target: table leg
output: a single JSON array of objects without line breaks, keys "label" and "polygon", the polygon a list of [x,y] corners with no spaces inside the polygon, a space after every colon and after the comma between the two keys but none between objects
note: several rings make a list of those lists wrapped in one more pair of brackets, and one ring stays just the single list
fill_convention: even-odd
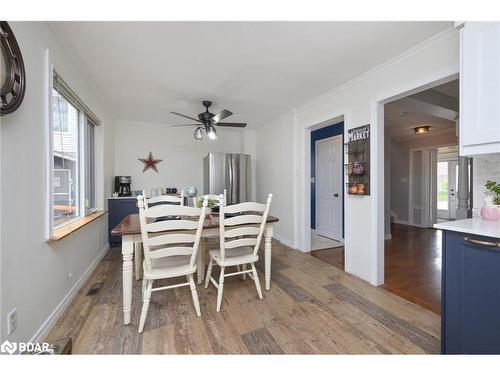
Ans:
[{"label": "table leg", "polygon": [[142,259],[142,242],[135,242],[134,245],[134,259],[135,273],[135,277],[136,281],[141,279]]},{"label": "table leg", "polygon": [[265,246],[265,288],[266,290],[270,290],[271,273],[271,257],[272,249],[271,245],[272,235],[272,228],[267,227],[264,234]]},{"label": "table leg", "polygon": [[133,236],[124,235],[122,238],[122,249],[123,265],[122,269],[123,303],[123,314],[124,324],[127,325],[130,323],[131,319],[132,288],[133,278],[133,263],[134,247]]},{"label": "table leg", "polygon": [[205,246],[204,242],[205,242],[202,238],[199,245],[199,247],[197,257],[197,280],[198,284],[202,284],[204,279],[205,256]]}]

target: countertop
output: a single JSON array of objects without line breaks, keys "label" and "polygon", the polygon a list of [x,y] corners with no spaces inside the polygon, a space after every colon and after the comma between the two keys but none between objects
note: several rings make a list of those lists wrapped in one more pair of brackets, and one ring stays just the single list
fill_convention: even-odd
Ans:
[{"label": "countertop", "polygon": [[484,220],[480,218],[472,218],[470,219],[458,220],[434,224],[434,228],[438,229],[478,235],[490,237],[495,238],[500,238],[500,221],[490,221]]}]

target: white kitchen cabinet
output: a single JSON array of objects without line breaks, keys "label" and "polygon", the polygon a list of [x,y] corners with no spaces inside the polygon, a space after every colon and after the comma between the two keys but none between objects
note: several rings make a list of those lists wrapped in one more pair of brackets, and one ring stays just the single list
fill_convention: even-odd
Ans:
[{"label": "white kitchen cabinet", "polygon": [[466,22],[459,25],[460,29],[460,112],[459,131],[460,155],[465,156],[494,153],[500,152],[500,22]]}]

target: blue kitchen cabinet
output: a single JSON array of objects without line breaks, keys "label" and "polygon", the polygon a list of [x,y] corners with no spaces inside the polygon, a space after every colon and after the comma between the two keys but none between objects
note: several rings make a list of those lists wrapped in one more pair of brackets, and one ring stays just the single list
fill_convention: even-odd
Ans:
[{"label": "blue kitchen cabinet", "polygon": [[499,239],[449,231],[445,231],[443,237],[442,278],[442,322],[441,339],[442,353],[451,354],[500,354],[500,254]]},{"label": "blue kitchen cabinet", "polygon": [[131,214],[138,214],[137,199],[136,197],[131,197],[129,198],[109,198],[108,201],[108,239],[110,246],[117,245],[121,245],[121,236],[115,236],[111,235],[111,230],[115,227],[127,216]]}]

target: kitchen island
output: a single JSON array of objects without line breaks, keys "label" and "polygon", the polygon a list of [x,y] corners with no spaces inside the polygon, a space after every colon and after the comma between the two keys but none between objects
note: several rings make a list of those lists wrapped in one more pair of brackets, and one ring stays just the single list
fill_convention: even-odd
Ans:
[{"label": "kitchen island", "polygon": [[443,230],[442,279],[442,302],[441,351],[445,354],[500,354],[500,222],[486,221],[480,218],[473,218],[436,224],[434,228]]}]

